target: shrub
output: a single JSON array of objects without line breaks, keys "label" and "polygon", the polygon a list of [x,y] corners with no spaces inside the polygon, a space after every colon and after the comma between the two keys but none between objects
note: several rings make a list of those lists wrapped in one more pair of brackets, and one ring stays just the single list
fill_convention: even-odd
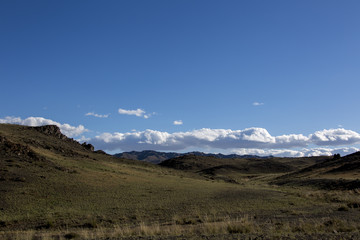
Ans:
[{"label": "shrub", "polygon": [[349,208],[346,206],[342,206],[338,208],[338,211],[349,211]]},{"label": "shrub", "polygon": [[67,239],[80,239],[80,235],[76,233],[71,232],[73,233],[68,233],[64,235],[64,238]]}]

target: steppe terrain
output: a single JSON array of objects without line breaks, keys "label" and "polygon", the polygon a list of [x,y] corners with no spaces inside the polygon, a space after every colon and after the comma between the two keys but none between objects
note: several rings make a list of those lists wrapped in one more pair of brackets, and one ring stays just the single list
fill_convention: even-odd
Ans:
[{"label": "steppe terrain", "polygon": [[0,124],[0,239],[360,239],[360,152],[345,156],[297,158],[272,158],[258,159],[234,158],[224,159],[206,156],[187,155],[166,160],[157,165],[141,161],[124,159],[111,156],[102,151],[95,151],[90,144],[81,144],[64,136],[56,126],[30,127],[6,124]]}]

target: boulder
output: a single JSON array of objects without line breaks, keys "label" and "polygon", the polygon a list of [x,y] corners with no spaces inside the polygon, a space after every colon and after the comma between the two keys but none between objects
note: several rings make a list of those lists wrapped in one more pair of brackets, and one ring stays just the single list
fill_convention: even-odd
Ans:
[{"label": "boulder", "polygon": [[80,145],[82,146],[86,149],[90,151],[94,151],[94,146],[92,144],[88,144],[85,142],[82,144]]}]

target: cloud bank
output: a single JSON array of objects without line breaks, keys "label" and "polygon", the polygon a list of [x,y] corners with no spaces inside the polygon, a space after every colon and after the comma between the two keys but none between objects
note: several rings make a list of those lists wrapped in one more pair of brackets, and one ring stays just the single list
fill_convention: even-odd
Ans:
[{"label": "cloud bank", "polygon": [[269,156],[271,155],[277,157],[299,157],[322,156],[330,156],[338,153],[339,154],[343,156],[346,155],[359,151],[360,151],[360,149],[355,147],[344,147],[340,148],[305,148],[297,150],[287,149],[235,149],[230,152],[241,155],[252,155]]},{"label": "cloud bank", "polygon": [[[121,133],[117,132],[113,133],[103,133],[91,138],[81,136],[78,140],[90,142],[98,149],[113,151],[149,150],[170,151],[186,151],[189,149],[200,149],[211,152],[234,153],[242,155],[252,154],[253,155],[266,155],[296,157],[326,155],[332,155],[336,153],[343,155],[349,154],[360,150],[359,148],[350,145],[360,144],[360,134],[354,131],[342,128],[321,130],[308,135],[298,134],[291,134],[272,136],[265,128],[248,128],[241,130],[203,128],[185,132],[177,132],[171,133],[153,130],[138,131],[134,130],[130,132]],[[82,125],[74,126],[39,117],[31,117],[24,119],[17,117],[6,117],[0,120],[0,123],[7,123],[31,126],[52,125],[57,125],[66,136],[71,137],[79,136],[84,133],[90,131]]]},{"label": "cloud bank", "polygon": [[76,127],[68,124],[62,124],[52,120],[43,118],[41,117],[29,117],[25,119],[22,119],[18,117],[10,117],[8,116],[0,120],[0,123],[4,123],[15,124],[30,126],[54,125],[58,126],[63,134],[69,137],[73,137],[78,136],[89,130],[82,125],[80,125]]},{"label": "cloud bank", "polygon": [[144,110],[139,108],[135,110],[128,110],[120,108],[119,107],[118,112],[119,114],[128,115],[133,115],[138,117],[142,117],[146,119],[150,117],[153,114],[146,114],[146,112]]},{"label": "cloud bank", "polygon": [[[325,129],[306,136],[302,134],[293,134],[273,136],[264,128],[249,128],[242,130],[220,129],[214,129],[205,128],[186,132],[178,132],[172,133],[150,130],[122,133],[102,133],[89,141],[99,148],[112,151],[120,149],[124,151],[153,149],[154,150],[177,151],[184,150],[188,148],[209,149],[217,149],[230,151],[234,152],[241,151],[245,154],[256,152],[261,155],[290,155],[297,156],[302,154],[306,155],[327,155],[331,150],[323,148],[317,148],[315,147],[348,145],[360,143],[360,134],[351,130],[347,130],[342,128],[336,129]],[[310,146],[316,146],[310,150],[305,149]],[[302,149],[301,151],[290,149]]]}]

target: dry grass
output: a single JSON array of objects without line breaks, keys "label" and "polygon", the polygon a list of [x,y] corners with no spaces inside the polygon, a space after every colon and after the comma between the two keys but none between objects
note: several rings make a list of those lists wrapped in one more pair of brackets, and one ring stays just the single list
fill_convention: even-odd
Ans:
[{"label": "dry grass", "polygon": [[14,231],[0,232],[0,239],[17,240],[30,240],[37,239],[41,240],[52,239],[106,239],[130,237],[160,236],[164,237],[169,236],[194,236],[243,234],[273,236],[280,236],[284,235],[291,236],[302,234],[346,233],[351,232],[359,234],[360,228],[360,223],[356,221],[348,221],[340,219],[323,218],[319,219],[311,219],[301,218],[291,222],[282,222],[274,219],[263,222],[256,221],[254,216],[245,215],[234,219],[227,217],[220,221],[213,222],[213,221],[197,223],[188,223],[178,224],[174,222],[170,224],[150,223],[141,222],[140,224],[134,226],[124,225],[116,225],[111,228],[102,227],[91,229],[87,229],[81,228],[39,231],[30,230],[26,231]]},{"label": "dry grass", "polygon": [[313,190],[308,190],[300,192],[300,190],[297,194],[297,195],[316,202],[326,202],[333,205],[338,206],[339,211],[347,211],[350,209],[360,209],[360,189],[354,189],[356,190],[339,191],[335,191]]}]

